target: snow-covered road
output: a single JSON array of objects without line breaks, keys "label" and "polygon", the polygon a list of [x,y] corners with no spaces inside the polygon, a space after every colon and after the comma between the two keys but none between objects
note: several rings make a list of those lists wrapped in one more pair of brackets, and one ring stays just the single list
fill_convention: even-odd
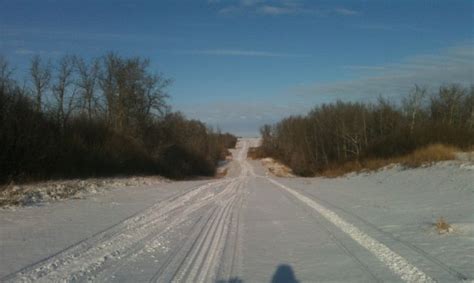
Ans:
[{"label": "snow-covered road", "polygon": [[[473,199],[473,171],[457,172],[455,185],[443,184],[443,189],[452,190],[439,195],[433,195],[434,190],[440,191],[435,180],[429,180],[434,188],[422,190],[409,197],[403,187],[398,195],[385,194],[383,189],[370,190],[371,183],[366,181],[360,190],[344,188],[327,188],[331,186],[350,186],[342,180],[328,180],[297,178],[286,179],[269,176],[258,162],[246,160],[248,146],[256,140],[241,140],[233,152],[234,160],[229,165],[228,177],[222,179],[167,183],[159,187],[125,188],[92,198],[65,201],[43,206],[0,211],[0,275],[1,281],[12,282],[116,281],[125,282],[256,282],[337,281],[364,282],[387,281],[424,282],[442,281],[446,282],[472,280],[474,275],[473,224],[474,210],[469,204]],[[434,217],[435,205],[445,217],[457,217],[459,230],[451,235],[437,235],[424,220]],[[399,201],[416,207],[395,206]],[[390,182],[390,176],[385,176],[384,182]],[[455,211],[451,206],[455,200],[457,207]],[[417,203],[425,200],[427,205]]]}]

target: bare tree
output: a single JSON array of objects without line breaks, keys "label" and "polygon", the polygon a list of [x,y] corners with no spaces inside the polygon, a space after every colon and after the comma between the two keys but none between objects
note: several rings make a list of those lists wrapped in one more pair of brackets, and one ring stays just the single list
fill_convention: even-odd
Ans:
[{"label": "bare tree", "polygon": [[118,62],[117,55],[113,53],[109,53],[101,58],[101,67],[99,70],[99,85],[103,95],[104,99],[104,103],[106,114],[106,120],[109,125],[116,127],[114,114],[115,116],[117,89],[117,84],[115,76],[118,68]]},{"label": "bare tree", "polygon": [[146,101],[145,102],[145,115],[149,116],[150,115],[162,117],[169,111],[169,107],[165,100],[170,97],[165,91],[168,86],[172,83],[172,80],[164,78],[162,75],[151,75],[146,77],[144,81],[144,88]]},{"label": "bare tree", "polygon": [[455,84],[451,84],[449,85],[441,86],[439,90],[438,95],[431,97],[431,113],[432,117],[436,120],[440,120],[444,123],[448,125],[453,125],[462,123],[461,112],[463,98],[465,97],[467,92],[464,88],[459,85]]},{"label": "bare tree", "polygon": [[74,57],[66,55],[59,59],[57,70],[57,75],[53,87],[53,94],[57,104],[57,118],[60,125],[63,128],[73,110],[74,106],[75,88],[71,89],[70,88],[73,84],[73,80],[74,64],[75,60]]},{"label": "bare tree", "polygon": [[0,89],[2,92],[6,91],[6,89],[9,84],[11,79],[11,75],[13,74],[13,70],[10,66],[8,62],[4,57],[0,55]]},{"label": "bare tree", "polygon": [[[52,66],[37,56],[32,58],[26,87],[14,80],[7,62],[0,56],[0,169],[0,183],[17,180],[58,177],[96,176],[115,174],[163,174],[170,177],[194,176],[203,174],[213,176],[218,160],[227,156],[227,147],[236,145],[237,137],[214,131],[201,122],[189,119],[178,113],[170,113],[166,100],[167,96],[166,89],[171,82],[161,74],[155,75],[150,70],[148,61],[138,57],[126,58],[110,53],[100,60],[84,60],[69,56],[65,56],[54,61]],[[103,119],[100,113],[102,106],[107,112],[107,119]],[[32,99],[25,94],[31,94]]]},{"label": "bare tree", "polygon": [[410,92],[408,96],[402,98],[402,102],[404,110],[406,114],[410,121],[410,132],[412,133],[414,129],[417,118],[422,109],[422,104],[427,94],[427,90],[426,87],[422,87],[415,85],[414,89]]},{"label": "bare tree", "polygon": [[147,124],[155,117],[163,117],[169,109],[166,103],[166,87],[172,82],[159,75],[151,75],[148,70],[149,65],[149,61],[138,58],[122,58],[115,54],[111,53],[102,58],[102,66],[99,83],[105,98],[108,122],[117,130],[121,132],[126,131],[135,131]]},{"label": "bare tree", "polygon": [[51,78],[51,66],[49,62],[43,63],[41,58],[39,55],[35,55],[31,60],[30,69],[30,77],[31,75],[34,90],[36,111],[41,111],[42,107],[42,101],[44,93],[49,86]]},{"label": "bare tree", "polygon": [[466,122],[468,126],[470,129],[474,129],[474,85],[471,85],[469,93],[466,97],[464,104],[464,106],[466,110]]},{"label": "bare tree", "polygon": [[85,109],[87,114],[88,119],[91,120],[96,110],[98,103],[97,98],[95,92],[97,84],[100,66],[99,62],[96,58],[88,65],[82,58],[78,58],[76,62],[79,77],[77,83],[78,88],[79,86],[82,108]]}]

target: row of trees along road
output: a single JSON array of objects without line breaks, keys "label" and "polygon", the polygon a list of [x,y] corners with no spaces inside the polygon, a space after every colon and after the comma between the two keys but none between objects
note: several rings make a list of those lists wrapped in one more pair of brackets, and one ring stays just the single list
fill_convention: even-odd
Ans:
[{"label": "row of trees along road", "polygon": [[88,60],[75,56],[64,56],[54,62],[36,56],[31,59],[28,76],[23,84],[14,79],[14,70],[4,57],[0,57],[0,183],[15,180],[133,174],[162,174],[176,178],[197,175],[211,175],[215,173],[216,164],[227,152],[227,147],[235,146],[235,136],[214,131],[199,121],[186,119],[180,112],[172,112],[167,100],[168,96],[166,91],[172,81],[161,74],[153,74],[150,70],[150,61],[138,57],[126,58],[113,53],[109,53],[99,58]]},{"label": "row of trees along road", "polygon": [[397,104],[381,97],[374,103],[357,103],[340,101],[315,107],[307,115],[288,117],[273,125],[266,125],[261,128],[262,141],[261,154],[274,157],[290,166],[295,173],[302,175],[313,175],[332,167],[353,161],[360,162],[374,158],[388,158],[402,155],[429,144],[442,143],[468,149],[474,144],[474,87],[467,88],[454,84],[440,86],[438,91],[430,94],[426,88],[417,86]]}]

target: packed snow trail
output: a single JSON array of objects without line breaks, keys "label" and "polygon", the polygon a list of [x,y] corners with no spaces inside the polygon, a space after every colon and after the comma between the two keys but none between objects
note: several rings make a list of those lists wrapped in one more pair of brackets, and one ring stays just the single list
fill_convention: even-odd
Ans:
[{"label": "packed snow trail", "polygon": [[321,205],[315,201],[274,180],[266,178],[272,183],[284,189],[294,196],[303,203],[307,205],[315,210],[340,229],[362,246],[371,252],[381,261],[398,275],[406,282],[434,282],[434,280],[421,271],[416,267],[407,262],[404,258],[397,254],[381,243],[366,234],[353,225],[344,220],[332,211]]},{"label": "packed snow trail", "polygon": [[[334,210],[324,202],[274,178],[270,178],[258,163],[246,161],[247,151],[252,141],[241,140],[233,153],[234,159],[229,166],[229,175],[223,179],[197,183],[189,182],[195,186],[178,189],[173,194],[158,198],[156,202],[147,208],[137,212],[119,222],[46,255],[41,260],[21,266],[0,277],[4,282],[82,282],[86,281],[103,282],[240,282],[267,282],[273,279],[280,280],[291,271],[298,281],[346,281],[371,282],[390,281],[423,282],[469,280],[470,276],[457,271],[414,245],[400,245],[400,241],[388,241],[363,222],[358,226],[350,221],[354,218],[352,214]],[[2,256],[7,260],[14,254]]]}]

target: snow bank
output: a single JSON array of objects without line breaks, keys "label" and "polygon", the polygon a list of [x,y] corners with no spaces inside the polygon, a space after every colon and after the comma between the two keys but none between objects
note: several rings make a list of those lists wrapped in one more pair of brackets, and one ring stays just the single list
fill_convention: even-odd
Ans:
[{"label": "snow bank", "polygon": [[0,207],[17,206],[28,206],[46,202],[70,198],[81,198],[107,190],[124,187],[133,186],[153,185],[161,183],[165,180],[160,177],[125,177],[121,178],[99,178],[79,180],[80,179],[42,182],[33,184],[21,185],[8,185],[0,194]]},{"label": "snow bank", "polygon": [[272,158],[263,158],[261,161],[263,166],[269,170],[269,172],[270,172],[276,176],[281,177],[292,177],[294,176],[291,169],[285,165],[281,163],[280,163]]}]

